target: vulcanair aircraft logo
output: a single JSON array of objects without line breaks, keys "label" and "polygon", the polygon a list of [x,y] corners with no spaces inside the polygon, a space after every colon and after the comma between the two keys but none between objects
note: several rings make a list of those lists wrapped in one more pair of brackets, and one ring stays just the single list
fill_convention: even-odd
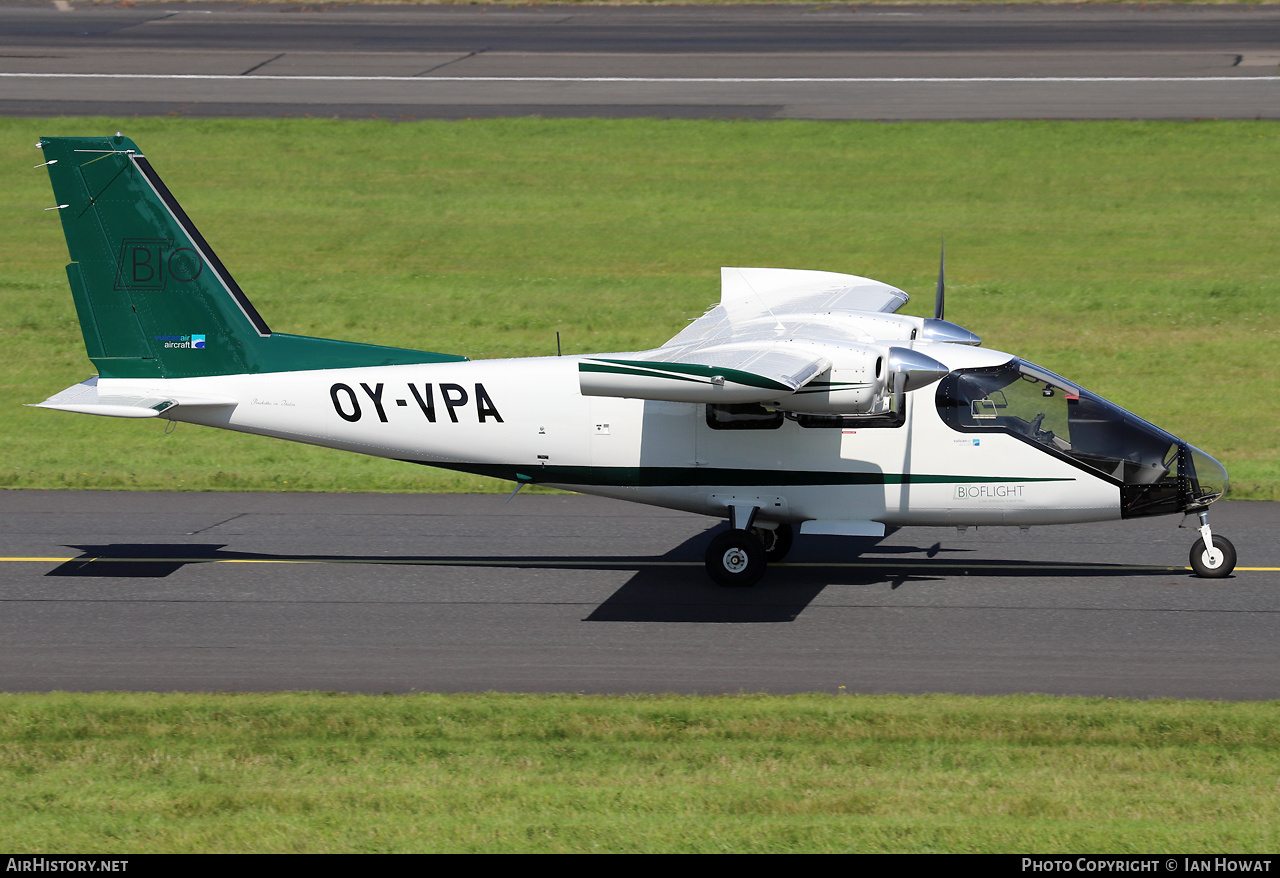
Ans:
[{"label": "vulcanair aircraft logo", "polygon": [[191,334],[189,335],[154,335],[154,341],[162,343],[166,349],[206,349],[206,334]]}]

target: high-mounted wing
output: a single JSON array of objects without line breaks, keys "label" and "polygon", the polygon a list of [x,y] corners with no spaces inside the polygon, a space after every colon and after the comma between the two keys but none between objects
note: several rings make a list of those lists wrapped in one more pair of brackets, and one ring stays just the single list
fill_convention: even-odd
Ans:
[{"label": "high-mounted wing", "polygon": [[721,269],[722,295],[720,305],[734,321],[748,320],[766,312],[818,312],[835,310],[878,312],[894,312],[909,300],[908,293],[870,278],[825,271],[761,268],[726,268]]},{"label": "high-mounted wing", "polygon": [[764,345],[723,345],[692,352],[679,359],[666,360],[601,357],[586,358],[579,365],[581,391],[586,395],[615,396],[687,402],[745,403],[779,399],[795,393],[831,366],[827,359],[803,350]]},{"label": "high-mounted wing", "polygon": [[722,300],[660,348],[638,353],[587,358],[580,365],[580,386],[583,394],[725,404],[754,402],[809,411],[867,411],[885,391],[887,348],[876,340],[909,338],[903,322],[913,319],[886,317],[909,299],[904,291],[868,278],[830,272],[763,268],[722,268]]}]

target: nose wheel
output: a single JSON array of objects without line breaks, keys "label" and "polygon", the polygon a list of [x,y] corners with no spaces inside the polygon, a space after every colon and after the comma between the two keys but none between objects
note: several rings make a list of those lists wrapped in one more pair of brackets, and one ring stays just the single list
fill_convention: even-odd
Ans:
[{"label": "nose wheel", "polygon": [[1197,575],[1204,578],[1221,578],[1229,576],[1235,568],[1237,558],[1235,549],[1231,542],[1222,536],[1213,534],[1207,520],[1207,513],[1201,512],[1199,516],[1201,521],[1200,536],[1191,549],[1189,561],[1192,568]]},{"label": "nose wheel", "polygon": [[1220,578],[1228,576],[1234,569],[1236,562],[1236,552],[1234,546],[1222,536],[1213,536],[1211,549],[1203,538],[1198,539],[1191,549],[1190,556],[1190,565],[1198,576],[1206,578]]}]

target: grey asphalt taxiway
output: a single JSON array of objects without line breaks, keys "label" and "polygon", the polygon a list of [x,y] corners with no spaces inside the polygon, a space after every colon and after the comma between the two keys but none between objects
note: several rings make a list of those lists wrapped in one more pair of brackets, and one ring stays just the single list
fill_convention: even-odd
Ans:
[{"label": "grey asphalt taxiway", "polygon": [[1213,523],[1239,550],[1240,568],[1227,580],[1199,580],[1183,567],[1194,534],[1171,518],[1034,529],[901,529],[878,541],[802,536],[787,563],[773,566],[755,589],[722,589],[708,581],[700,561],[715,521],[676,512],[581,496],[477,496],[34,492],[0,491],[0,690],[233,690],[665,692],[874,692],[1039,693],[1225,699],[1280,699],[1280,503],[1224,502],[1213,508]]},{"label": "grey asphalt taxiway", "polygon": [[340,116],[411,119],[519,115],[797,118],[806,119],[1195,118],[1280,119],[1280,6],[1165,6],[878,7],[840,5],[723,7],[452,7],[193,3],[104,6],[62,1],[0,3],[0,115]]}]

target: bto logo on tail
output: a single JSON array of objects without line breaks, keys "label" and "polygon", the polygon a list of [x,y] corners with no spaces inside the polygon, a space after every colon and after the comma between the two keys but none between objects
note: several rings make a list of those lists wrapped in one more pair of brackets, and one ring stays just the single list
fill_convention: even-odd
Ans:
[{"label": "bto logo on tail", "polygon": [[203,273],[204,262],[199,253],[191,247],[181,247],[173,248],[171,239],[126,239],[122,242],[115,286],[117,290],[140,291],[159,291],[165,289],[166,277],[181,283],[192,283]]}]

